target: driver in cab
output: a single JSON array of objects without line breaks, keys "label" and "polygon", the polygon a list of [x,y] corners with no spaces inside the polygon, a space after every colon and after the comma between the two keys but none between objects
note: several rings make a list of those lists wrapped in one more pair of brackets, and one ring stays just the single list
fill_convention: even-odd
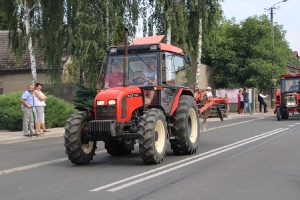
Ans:
[{"label": "driver in cab", "polygon": [[112,73],[107,75],[105,82],[105,84],[104,88],[107,89],[107,88],[120,87],[123,85],[123,73],[118,70],[120,70],[120,66],[119,68],[118,64],[114,63],[111,65],[111,69]]},{"label": "driver in cab", "polygon": [[[297,80],[294,80],[292,85],[290,87],[290,91],[299,91],[299,86],[296,81]],[[300,80],[299,83],[300,85]]]},{"label": "driver in cab", "polygon": [[[145,86],[152,85],[156,85],[157,83],[157,76],[156,67],[154,61],[151,60],[146,63],[147,67],[142,73],[139,77],[134,77],[134,79],[136,79],[140,78],[144,79],[144,82],[141,84]],[[151,104],[151,102],[153,99],[155,94],[153,90],[147,90],[145,100],[145,104],[147,105]]]},{"label": "driver in cab", "polygon": [[144,70],[143,71],[142,75],[145,80],[145,81],[144,85],[156,85],[157,77],[156,67],[154,62],[153,61],[149,61],[145,64],[147,64],[147,68]]}]

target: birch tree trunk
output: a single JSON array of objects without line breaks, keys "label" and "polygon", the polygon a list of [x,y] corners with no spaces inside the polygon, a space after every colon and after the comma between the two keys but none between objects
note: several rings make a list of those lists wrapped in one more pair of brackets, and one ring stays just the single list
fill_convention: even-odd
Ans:
[{"label": "birch tree trunk", "polygon": [[34,86],[37,81],[36,66],[36,60],[35,55],[33,49],[32,38],[30,32],[30,28],[29,17],[30,9],[28,7],[27,2],[28,1],[24,0],[24,21],[26,30],[26,34],[28,39],[28,48],[30,56],[31,72],[32,79],[32,83]]},{"label": "birch tree trunk", "polygon": [[195,84],[195,91],[200,88],[200,77],[201,65],[201,61],[202,45],[202,18],[199,18],[199,31],[198,46],[197,63],[196,71]]},{"label": "birch tree trunk", "polygon": [[166,43],[169,44],[171,44],[171,23],[169,20],[168,24],[167,33],[167,39]]},{"label": "birch tree trunk", "polygon": [[168,44],[171,44],[171,31],[172,25],[171,24],[172,20],[170,16],[171,15],[170,13],[167,19],[167,36],[166,41],[167,39],[166,43]]}]

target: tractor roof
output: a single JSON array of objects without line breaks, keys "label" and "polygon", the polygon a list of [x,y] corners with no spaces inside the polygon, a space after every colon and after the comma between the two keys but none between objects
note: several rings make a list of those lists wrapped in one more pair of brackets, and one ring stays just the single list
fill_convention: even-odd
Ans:
[{"label": "tractor roof", "polygon": [[151,36],[138,38],[134,39],[132,43],[130,45],[134,46],[137,45],[154,44],[158,44],[160,45],[160,49],[162,50],[171,52],[181,54],[183,55],[183,50],[181,48],[168,44],[162,43],[162,41],[165,35],[160,35],[156,36]]},{"label": "tractor roof", "polygon": [[285,74],[280,76],[281,80],[283,78],[292,78],[299,77],[300,79],[300,74]]},{"label": "tractor roof", "polygon": [[[162,43],[162,39],[164,38],[164,35],[161,35],[157,36],[153,36],[138,38],[134,39],[132,43],[128,45],[128,50],[148,49],[152,45],[158,45],[160,50],[165,51],[172,52],[178,54],[184,55],[183,51],[181,48],[168,44]],[[110,52],[110,49],[113,48],[117,48],[117,51],[121,51],[120,52],[124,51],[124,45],[120,45],[118,46],[111,46],[107,48],[107,52]]]}]

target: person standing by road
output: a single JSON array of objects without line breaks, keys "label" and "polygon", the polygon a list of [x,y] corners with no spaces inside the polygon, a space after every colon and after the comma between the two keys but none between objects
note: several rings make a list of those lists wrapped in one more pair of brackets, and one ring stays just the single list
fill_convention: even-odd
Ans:
[{"label": "person standing by road", "polygon": [[244,111],[244,99],[242,93],[243,93],[243,89],[241,88],[239,89],[238,98],[238,114],[242,114]]},{"label": "person standing by road", "polygon": [[[34,122],[32,110],[33,106],[33,96],[34,86],[32,85],[28,85],[27,89],[22,95],[20,99],[20,100],[22,104],[23,120],[23,125],[22,127],[23,131],[23,135],[26,137],[32,137],[30,136],[34,135]],[[30,134],[28,134],[28,129],[29,127]]]},{"label": "person standing by road", "polygon": [[264,107],[264,113],[268,112],[267,109],[267,105],[265,101],[265,100],[268,95],[263,95],[263,91],[261,89],[258,95],[258,100],[260,104],[259,109],[260,107],[260,112],[262,112],[262,104]]},{"label": "person standing by road", "polygon": [[46,105],[45,100],[46,102],[47,97],[43,94],[41,90],[42,86],[42,84],[38,82],[37,81],[35,89],[36,87],[36,89],[33,94],[34,94],[34,106],[36,121],[35,120],[36,134],[38,135],[43,134],[45,134],[41,132],[40,127],[42,126],[44,132],[47,132],[46,128],[45,130],[44,119],[44,109]]},{"label": "person standing by road", "polygon": [[248,89],[249,88],[245,87],[243,93],[242,93],[244,101],[244,115],[246,112],[247,105],[248,107],[250,115],[252,115],[252,112],[250,102]]}]

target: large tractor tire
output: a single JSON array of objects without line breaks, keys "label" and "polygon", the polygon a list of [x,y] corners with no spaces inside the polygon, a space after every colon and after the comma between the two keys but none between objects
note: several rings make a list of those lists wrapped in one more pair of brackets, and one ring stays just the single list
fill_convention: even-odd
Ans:
[{"label": "large tractor tire", "polygon": [[141,118],[139,129],[139,149],[140,155],[143,160],[145,164],[157,164],[161,163],[164,159],[167,144],[166,143],[167,139],[167,135],[166,118],[164,114],[161,110],[152,108],[147,111]]},{"label": "large tractor tire", "polygon": [[174,154],[179,155],[194,154],[198,148],[200,133],[200,126],[197,106],[194,100],[191,96],[184,95],[180,97],[178,107],[175,112],[171,117],[171,122],[173,125],[171,128],[172,133],[175,137],[175,139],[170,139],[171,147]]},{"label": "large tractor tire", "polygon": [[276,110],[276,114],[278,122],[279,121],[281,121],[281,111],[280,107],[277,107]]},{"label": "large tractor tire", "polygon": [[105,143],[105,148],[107,151],[107,153],[112,155],[113,156],[121,156],[131,154],[131,153],[134,148],[135,141],[133,140],[120,141],[116,139],[111,139],[104,141]]},{"label": "large tractor tire", "polygon": [[73,163],[77,165],[83,165],[87,164],[92,160],[95,153],[96,146],[96,142],[92,141],[84,141],[84,132],[87,132],[89,129],[89,123],[92,119],[91,115],[84,111],[80,111],[72,115],[66,122],[64,138],[65,140],[64,146],[66,147],[66,154],[68,155],[68,159]]}]

